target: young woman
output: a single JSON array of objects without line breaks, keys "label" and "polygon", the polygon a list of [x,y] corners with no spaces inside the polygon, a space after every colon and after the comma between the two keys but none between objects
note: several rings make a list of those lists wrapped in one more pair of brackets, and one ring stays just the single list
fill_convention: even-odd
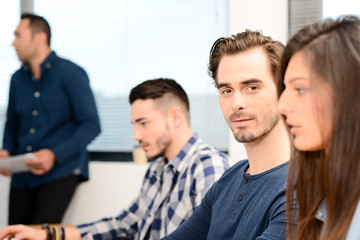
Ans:
[{"label": "young woman", "polygon": [[354,213],[360,199],[360,19],[353,16],[344,16],[334,20],[330,19],[304,27],[290,39],[284,51],[281,66],[280,76],[283,80],[283,84],[279,88],[281,95],[279,102],[279,110],[285,117],[291,133],[295,147],[289,169],[287,198],[289,222],[288,229],[288,239],[307,240],[313,239],[332,240],[345,239],[347,235]]}]

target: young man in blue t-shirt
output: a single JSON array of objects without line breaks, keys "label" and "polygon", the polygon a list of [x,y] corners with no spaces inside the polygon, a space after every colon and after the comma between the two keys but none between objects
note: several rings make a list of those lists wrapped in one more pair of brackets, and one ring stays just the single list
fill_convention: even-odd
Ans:
[{"label": "young man in blue t-shirt", "polygon": [[284,122],[277,110],[277,104],[278,96],[276,88],[276,74],[283,47],[281,43],[263,35],[259,32],[248,31],[226,38],[220,38],[214,43],[210,55],[209,71],[219,92],[220,104],[224,115],[237,141],[244,143],[247,154],[249,160],[240,161],[231,168],[214,184],[192,216],[170,235],[164,238],[169,240],[234,239],[240,240],[258,239],[286,239],[286,198],[285,193],[288,161],[290,157],[290,139]]}]

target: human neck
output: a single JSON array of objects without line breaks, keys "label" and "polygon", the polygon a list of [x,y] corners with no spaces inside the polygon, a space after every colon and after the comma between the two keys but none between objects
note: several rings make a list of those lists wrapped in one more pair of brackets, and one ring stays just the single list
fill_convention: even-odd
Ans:
[{"label": "human neck", "polygon": [[41,76],[41,70],[40,66],[49,55],[51,53],[51,49],[48,47],[45,48],[37,52],[39,53],[35,55],[35,56],[28,61],[28,62],[30,69],[34,76],[36,80],[40,80]]},{"label": "human neck", "polygon": [[176,133],[174,133],[175,135],[173,139],[172,140],[171,144],[166,151],[165,155],[169,161],[173,160],[179,153],[180,151],[189,140],[194,134],[190,127],[185,127],[181,130],[180,130]]},{"label": "human neck", "polygon": [[249,163],[249,167],[246,172],[252,175],[258,174],[266,171],[282,164],[290,160],[291,148],[290,138],[287,130],[283,120],[281,118],[278,123],[274,127],[267,135],[262,138],[250,143],[243,143],[247,153]]}]

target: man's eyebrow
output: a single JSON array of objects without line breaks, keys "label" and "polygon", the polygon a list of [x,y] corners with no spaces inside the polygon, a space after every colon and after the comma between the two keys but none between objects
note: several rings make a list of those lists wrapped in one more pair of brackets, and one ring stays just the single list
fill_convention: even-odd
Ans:
[{"label": "man's eyebrow", "polygon": [[131,124],[140,122],[146,119],[144,118],[146,117],[142,117],[137,119],[133,122],[131,120]]},{"label": "man's eyebrow", "polygon": [[225,83],[219,83],[221,84],[217,84],[216,87],[218,89],[219,89],[223,87],[227,87],[231,84]]},{"label": "man's eyebrow", "polygon": [[245,85],[255,83],[263,83],[263,81],[259,79],[250,79],[248,80],[243,81],[239,84],[241,85]]},{"label": "man's eyebrow", "polygon": [[[263,81],[259,79],[249,79],[244,81],[243,81],[238,84],[242,85],[246,85],[256,83],[263,83]],[[217,88],[218,89],[219,89],[223,87],[227,87],[231,85],[228,83],[220,83],[216,86]]]}]

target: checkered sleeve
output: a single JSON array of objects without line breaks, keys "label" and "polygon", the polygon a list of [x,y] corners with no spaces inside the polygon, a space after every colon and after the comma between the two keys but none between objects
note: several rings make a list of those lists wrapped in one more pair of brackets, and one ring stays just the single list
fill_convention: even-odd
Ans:
[{"label": "checkered sleeve", "polygon": [[110,239],[117,239],[120,237],[126,238],[130,238],[138,232],[137,226],[138,218],[137,212],[138,210],[138,206],[137,201],[134,201],[131,206],[128,210],[124,211],[118,216],[114,217],[104,218],[95,222],[84,224],[78,225],[77,227],[80,233],[83,240]]},{"label": "checkered sleeve", "polygon": [[[141,219],[139,212],[139,200],[141,193],[137,199],[131,204],[129,209],[125,210],[119,215],[115,217],[104,218],[95,222],[80,225],[76,226],[80,233],[83,240],[89,240],[120,239],[133,239],[135,235],[139,232],[138,223]],[[150,167],[144,177],[143,185],[140,192],[143,192],[143,187],[146,183],[150,181],[149,179]]]},{"label": "checkered sleeve", "polygon": [[192,166],[192,170],[194,175],[194,180],[193,187],[195,196],[194,197],[196,206],[200,205],[201,202],[205,195],[212,185],[215,182],[221,177],[225,170],[229,168],[229,160],[226,154],[223,153],[216,150],[211,147],[206,147],[201,150],[201,152],[198,156],[198,159],[194,162],[197,163]]}]

